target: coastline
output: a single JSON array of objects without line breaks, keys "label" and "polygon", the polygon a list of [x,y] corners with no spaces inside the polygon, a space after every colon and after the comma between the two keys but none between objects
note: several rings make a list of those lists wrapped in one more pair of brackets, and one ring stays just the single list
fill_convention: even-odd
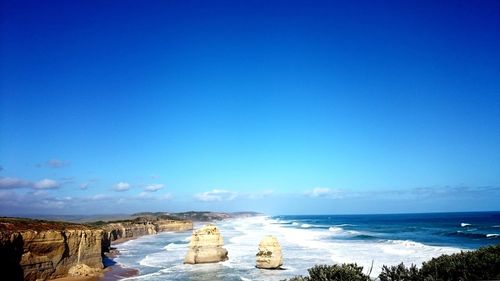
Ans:
[{"label": "coastline", "polygon": [[[486,222],[470,216],[462,217],[454,214],[442,215],[424,215],[423,219],[430,220],[420,228],[436,225],[435,219],[446,220],[448,224],[444,225],[441,237],[445,237],[449,241],[455,241],[454,245],[428,243],[429,238],[437,236],[434,232],[425,233],[417,231],[411,219],[422,219],[420,215],[408,215],[337,216],[259,216],[237,219],[226,219],[215,222],[221,229],[225,241],[224,245],[231,254],[231,259],[220,266],[213,266],[210,272],[219,276],[228,276],[226,280],[230,280],[235,275],[252,280],[276,281],[302,274],[307,274],[306,270],[316,265],[325,263],[340,264],[346,262],[355,262],[367,269],[375,260],[374,270],[369,272],[372,278],[376,278],[382,269],[382,265],[395,266],[400,261],[408,264],[416,260],[418,264],[439,256],[460,253],[467,242],[474,243],[476,237],[484,237],[485,244],[497,239],[476,234],[471,238],[470,232],[492,233],[499,223],[494,220]],[[194,267],[185,266],[179,263],[179,258],[185,254],[186,241],[184,233],[174,234],[179,231],[166,231],[174,235],[159,235],[158,239],[153,234],[122,238],[110,242],[107,247],[108,251],[101,260],[105,267],[97,277],[68,277],[55,279],[51,281],[117,281],[151,272],[151,268],[171,268],[172,270],[157,273],[167,280],[189,280],[189,276],[197,272]],[[285,271],[262,272],[254,269],[255,258],[253,254],[262,235],[273,235],[277,237],[284,250]],[[398,231],[388,232],[380,232],[380,226],[392,229],[406,229],[411,226],[412,231],[401,236]],[[143,236],[154,236],[153,239],[146,239],[130,243],[125,243]],[[198,227],[209,222],[195,222],[194,227]],[[134,254],[131,258],[128,253],[132,248]],[[201,276],[202,280],[214,280]],[[494,229],[485,230],[488,225]],[[303,255],[306,250],[309,256]],[[131,262],[141,260],[141,263]],[[468,249],[477,249],[475,246]],[[122,259],[120,251],[124,254]]]},{"label": "coastline", "polygon": [[[369,269],[374,259],[375,261],[371,278],[376,278],[381,272],[383,265],[394,266],[402,262],[409,264],[414,263],[419,264],[444,254],[452,254],[461,252],[455,245],[433,245],[425,243],[426,236],[419,232],[410,240],[407,233],[401,238],[398,231],[391,232],[391,237],[385,232],[383,241],[372,228],[382,226],[383,221],[372,222],[373,217],[357,216],[358,217],[330,216],[290,216],[272,217],[260,216],[233,220],[224,220],[216,223],[224,239],[224,247],[228,250],[230,257],[228,261],[216,265],[188,266],[181,264],[181,258],[185,253],[187,244],[184,235],[158,236],[158,239],[148,239],[122,245],[114,244],[116,248],[134,252],[133,256],[118,260],[128,265],[149,272],[157,272],[157,280],[190,280],[192,276],[202,272],[207,272],[207,276],[200,276],[198,280],[238,280],[257,280],[276,281],[291,278],[296,275],[306,275],[308,269],[320,264],[356,263],[364,267],[365,271]],[[265,235],[273,235],[278,239],[283,251],[284,270],[276,271],[266,271],[255,269],[255,257],[260,239]],[[414,224],[396,216],[393,223],[386,224],[393,229],[403,229]],[[445,229],[447,233],[454,229],[461,230],[460,221],[466,221],[474,225],[480,224],[471,219],[458,218],[456,223]],[[155,270],[154,268],[169,268],[169,270]],[[141,261],[140,265],[130,261]],[[383,215],[379,220],[388,219]],[[436,224],[431,220],[430,225]]]},{"label": "coastline", "polygon": [[123,267],[123,265],[115,261],[115,258],[120,255],[120,253],[116,246],[125,243],[125,242],[137,239],[139,237],[128,237],[126,238],[121,238],[112,242],[111,252],[105,254],[105,256],[103,259],[103,263],[105,267],[102,275],[97,277],[97,279],[91,279],[75,280],[56,280],[59,281],[116,281],[120,280],[124,278],[136,276],[139,274],[139,269]]}]

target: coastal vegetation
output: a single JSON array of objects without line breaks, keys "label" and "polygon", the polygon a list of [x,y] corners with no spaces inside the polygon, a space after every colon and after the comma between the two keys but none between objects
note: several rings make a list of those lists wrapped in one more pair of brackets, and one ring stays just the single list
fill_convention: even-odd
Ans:
[{"label": "coastal vegetation", "polygon": [[363,273],[363,267],[356,264],[343,264],[339,265],[335,264],[336,265],[317,265],[309,269],[308,270],[309,276],[297,276],[288,280],[291,281],[335,281],[339,280],[344,281],[368,281],[370,280],[369,276]]},{"label": "coastal vegetation", "polygon": [[[445,281],[468,280],[496,280],[500,279],[500,244],[492,246],[484,247],[474,251],[468,251],[450,255],[442,255],[429,261],[423,263],[421,268],[417,268],[416,265],[406,266],[402,263],[396,266],[383,266],[382,271],[376,280],[385,281]],[[363,273],[363,267],[355,264],[342,264],[340,265],[316,265],[308,270],[309,276],[297,276],[287,280],[289,281],[365,281],[370,280],[367,274]]]}]

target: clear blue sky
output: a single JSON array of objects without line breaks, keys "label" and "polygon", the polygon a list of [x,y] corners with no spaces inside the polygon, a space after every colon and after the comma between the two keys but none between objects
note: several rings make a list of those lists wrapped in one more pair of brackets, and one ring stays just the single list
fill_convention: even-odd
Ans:
[{"label": "clear blue sky", "polygon": [[0,214],[53,213],[113,213],[143,211],[217,210],[222,211],[256,210],[272,214],[357,213],[498,210],[500,194],[500,1],[120,1],[1,1],[0,162]]}]

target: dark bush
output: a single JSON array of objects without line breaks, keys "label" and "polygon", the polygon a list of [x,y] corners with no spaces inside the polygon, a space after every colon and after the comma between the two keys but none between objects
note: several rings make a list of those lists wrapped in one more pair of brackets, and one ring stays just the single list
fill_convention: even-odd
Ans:
[{"label": "dark bush", "polygon": [[413,264],[408,268],[402,263],[396,266],[391,266],[389,267],[385,265],[382,267],[382,271],[379,276],[380,281],[419,281],[423,279],[420,275],[419,269]]},{"label": "dark bush", "polygon": [[344,264],[340,265],[317,265],[309,269],[308,270],[309,276],[305,277],[299,276],[294,277],[288,281],[366,281],[370,280],[369,277],[362,272],[363,268],[364,267],[358,266],[355,264]]},{"label": "dark bush", "polygon": [[449,255],[444,255],[434,258],[427,262],[424,262],[420,270],[413,265],[409,268],[405,268],[404,264],[389,267],[383,266],[381,274],[379,276],[380,281],[415,281],[419,280],[432,281],[491,280],[496,280],[500,279],[500,245],[481,248],[475,251],[465,252]]},{"label": "dark bush", "polygon": [[424,278],[426,280],[438,281],[457,280],[496,280],[500,279],[500,245],[481,248],[475,251],[467,252],[463,252],[451,255],[443,255],[423,263],[420,273]]},{"label": "dark bush", "polygon": [[310,277],[296,276],[292,278],[287,280],[280,280],[283,281],[308,281],[312,280],[308,278]]}]

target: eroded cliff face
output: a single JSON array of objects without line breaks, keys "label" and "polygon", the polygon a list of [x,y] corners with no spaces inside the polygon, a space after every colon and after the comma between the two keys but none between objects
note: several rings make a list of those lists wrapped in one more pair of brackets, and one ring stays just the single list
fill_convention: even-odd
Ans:
[{"label": "eroded cliff face", "polygon": [[191,221],[184,221],[164,220],[160,220],[155,223],[157,232],[170,231],[183,231],[192,230],[193,228],[193,222]]},{"label": "eroded cliff face", "polygon": [[134,238],[163,231],[181,231],[193,229],[192,221],[158,220],[153,221],[143,220],[131,221],[120,223],[108,223],[98,227],[67,223],[41,221],[22,219],[0,219],[0,268],[1,280],[15,281],[20,280],[32,281],[47,280],[66,276],[71,272],[80,275],[84,272],[98,273],[103,267],[102,257],[105,252],[109,251],[112,241],[122,238]]},{"label": "eroded cliff face", "polygon": [[40,231],[30,230],[26,230],[18,232],[2,232],[0,235],[0,259],[2,263],[6,268],[2,270],[2,274],[6,273],[8,278],[5,280],[25,280],[29,281],[54,279],[55,278],[66,276],[70,268],[79,263],[99,270],[103,268],[101,253],[101,244],[103,231],[98,229],[66,229],[64,230],[44,230]]},{"label": "eroded cliff face", "polygon": [[193,223],[189,221],[161,220],[154,221],[114,223],[110,223],[103,227],[104,232],[102,245],[103,249],[103,252],[108,252],[111,246],[111,242],[116,240],[123,239],[140,237],[141,236],[154,234],[165,231],[184,231],[193,229]]}]

